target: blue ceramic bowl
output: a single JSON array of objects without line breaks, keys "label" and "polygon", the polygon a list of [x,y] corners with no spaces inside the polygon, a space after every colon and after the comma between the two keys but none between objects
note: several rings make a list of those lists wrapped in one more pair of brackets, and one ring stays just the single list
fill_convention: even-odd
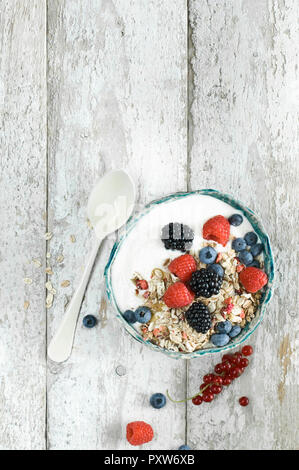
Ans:
[{"label": "blue ceramic bowl", "polygon": [[[173,194],[154,201],[149,204],[139,213],[132,216],[129,220],[124,230],[120,234],[119,239],[114,245],[111,251],[109,259],[105,269],[105,276],[107,293],[109,300],[116,311],[116,316],[128,332],[139,342],[156,351],[162,352],[170,357],[178,359],[189,359],[198,357],[209,354],[220,352],[234,348],[247,340],[249,336],[253,333],[261,322],[264,315],[266,306],[270,300],[272,293],[274,277],[274,263],[270,244],[268,236],[263,227],[262,223],[254,213],[240,202],[236,200],[231,196],[212,189],[204,189],[191,192]],[[190,353],[185,353],[170,351],[153,344],[149,340],[145,341],[140,334],[134,327],[125,320],[117,304],[113,290],[111,280],[111,269],[121,247],[127,235],[133,230],[135,226],[142,217],[150,212],[153,208],[159,204],[166,204],[170,201],[186,197],[193,194],[208,195],[219,199],[227,203],[242,213],[248,219],[264,246],[264,268],[268,276],[268,283],[263,293],[259,307],[253,320],[244,327],[239,335],[233,339],[224,347],[209,347]]]}]

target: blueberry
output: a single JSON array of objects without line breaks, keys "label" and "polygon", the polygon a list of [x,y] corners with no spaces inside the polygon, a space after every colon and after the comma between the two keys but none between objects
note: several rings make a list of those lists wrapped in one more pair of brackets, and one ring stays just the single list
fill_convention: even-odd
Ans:
[{"label": "blueberry", "polygon": [[217,254],[216,250],[213,248],[209,246],[206,247],[201,249],[199,253],[199,255],[200,261],[206,264],[212,264],[216,260]]},{"label": "blueberry", "polygon": [[165,406],[166,402],[166,398],[164,394],[160,393],[154,393],[150,398],[150,403],[154,408],[159,409]]},{"label": "blueberry", "polygon": [[229,334],[232,328],[232,326],[231,322],[227,320],[228,321],[219,322],[217,325],[217,331],[220,333],[224,333]]},{"label": "blueberry", "polygon": [[236,337],[241,331],[241,327],[239,325],[235,325],[235,327],[234,325],[229,333],[229,336],[232,338]]},{"label": "blueberry", "polygon": [[221,333],[217,333],[219,334],[213,334],[211,337],[211,342],[216,346],[223,346],[227,344],[230,340],[230,338],[227,334]]},{"label": "blueberry", "polygon": [[242,238],[237,238],[232,241],[232,247],[235,251],[239,252],[245,249],[246,247],[246,241]]},{"label": "blueberry", "polygon": [[224,274],[224,270],[220,264],[211,264],[209,265],[208,265],[207,269],[213,271],[217,274],[222,278]]},{"label": "blueberry", "polygon": [[244,237],[245,240],[247,244],[251,246],[256,244],[258,239],[257,235],[253,232],[248,232]]},{"label": "blueberry", "polygon": [[135,312],[136,321],[140,323],[146,323],[150,321],[151,317],[151,311],[148,307],[144,306],[140,307],[138,307]]},{"label": "blueberry", "polygon": [[187,445],[182,445],[177,449],[180,450],[191,450],[191,448]]},{"label": "blueberry", "polygon": [[243,219],[242,215],[238,214],[234,214],[228,218],[230,225],[237,226],[241,225],[243,221]]},{"label": "blueberry", "polygon": [[127,322],[132,324],[136,322],[137,321],[136,318],[135,312],[131,310],[127,310],[123,313],[123,317],[127,320]]},{"label": "blueberry", "polygon": [[253,262],[248,265],[248,267],[253,267],[260,268],[260,262],[258,260],[254,260]]},{"label": "blueberry", "polygon": [[257,243],[257,244],[252,245],[250,250],[253,256],[254,257],[258,256],[263,250],[263,245],[261,243]]},{"label": "blueberry", "polygon": [[97,319],[92,315],[88,315],[83,318],[83,325],[88,328],[93,328],[97,323]]},{"label": "blueberry", "polygon": [[247,266],[253,262],[253,258],[252,254],[248,251],[246,250],[242,250],[238,255],[240,262],[246,266]]}]

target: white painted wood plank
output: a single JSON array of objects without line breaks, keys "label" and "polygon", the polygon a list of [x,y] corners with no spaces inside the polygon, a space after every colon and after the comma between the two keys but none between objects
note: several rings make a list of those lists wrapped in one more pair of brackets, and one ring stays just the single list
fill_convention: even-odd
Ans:
[{"label": "white painted wood plank", "polygon": [[[0,449],[10,450],[17,449],[45,449],[46,366],[45,355],[46,326],[45,303],[45,280],[44,267],[38,268],[32,263],[32,258],[43,260],[45,253],[45,220],[46,122],[45,39],[46,35],[45,12],[45,1],[29,0],[1,2],[0,9],[0,144],[1,148],[0,199],[1,226],[0,237],[0,265],[1,269],[0,286],[1,309],[0,326]],[[26,285],[22,279],[31,277],[32,285]],[[31,302],[27,310],[23,307],[26,301]]]},{"label": "white painted wood plank", "polygon": [[[295,253],[296,247],[298,166],[298,59],[296,55],[298,6],[298,1],[203,1],[190,0],[190,15],[194,53],[192,64],[193,79],[191,83],[193,98],[191,113],[191,137],[190,172],[192,189],[207,187],[223,190],[235,195],[260,214],[271,237],[277,268],[277,282],[275,294],[264,321],[250,341],[254,345],[255,355],[249,370],[214,402],[196,407],[191,404],[188,408],[188,438],[195,449],[298,449],[298,373],[298,346],[296,351],[296,307],[298,299],[298,271]],[[203,375],[220,359],[220,354],[217,358],[192,361],[189,371],[189,394],[197,391]],[[245,394],[251,398],[251,405],[242,409],[238,404],[238,398]]]},{"label": "white painted wood plank", "polygon": [[[70,296],[79,270],[91,245],[91,234],[87,226],[85,209],[89,191],[99,175],[114,167],[126,167],[136,182],[139,202],[143,203],[173,191],[186,189],[186,143],[187,13],[185,0],[175,0],[170,4],[156,0],[104,1],[50,1],[48,10],[49,92],[49,226],[55,235],[50,243],[51,261],[62,251],[65,260],[52,277],[58,292],[53,309],[49,311],[49,339],[53,335],[63,315],[65,295]],[[148,401],[151,394],[168,388],[185,393],[185,363],[173,361],[146,349],[135,342],[122,330],[112,311],[108,308],[106,326],[100,325],[91,331],[82,328],[82,317],[87,313],[99,316],[99,306],[104,300],[103,269],[114,241],[111,237],[104,245],[91,279],[81,313],[72,357],[66,364],[49,366],[48,419],[48,446],[52,449],[124,449],[130,447],[125,438],[125,426],[131,420],[145,420],[153,425],[156,439],[145,448],[176,448],[185,441],[185,408],[178,409],[169,403],[165,409],[158,411],[151,408]],[[114,372],[118,364],[125,367],[127,375],[120,377]],[[64,290],[59,287],[62,279],[69,279],[72,285]],[[76,235],[76,244],[70,242],[70,234]]]}]

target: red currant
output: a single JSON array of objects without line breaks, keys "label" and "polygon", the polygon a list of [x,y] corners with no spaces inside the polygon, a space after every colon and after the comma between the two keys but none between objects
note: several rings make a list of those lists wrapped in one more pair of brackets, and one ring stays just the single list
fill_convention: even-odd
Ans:
[{"label": "red currant", "polygon": [[210,392],[205,391],[202,397],[203,401],[206,402],[211,402],[214,398],[214,394]]},{"label": "red currant", "polygon": [[243,357],[240,362],[240,366],[243,368],[247,367],[249,363],[248,359],[245,357]]},{"label": "red currant", "polygon": [[229,362],[226,362],[222,364],[222,371],[225,372],[229,372],[232,366]]},{"label": "red currant", "polygon": [[239,401],[240,405],[243,406],[247,406],[249,403],[249,399],[246,397],[244,396],[240,398]]},{"label": "red currant", "polygon": [[215,384],[222,385],[223,379],[221,376],[214,376],[213,379],[212,383],[213,382]]},{"label": "red currant", "polygon": [[199,395],[198,395],[192,399],[192,403],[195,405],[199,405],[201,404],[203,400],[201,396]]},{"label": "red currant", "polygon": [[241,375],[240,368],[236,367],[233,367],[230,372],[229,375],[233,377],[234,379],[238,377],[239,377],[240,373]]},{"label": "red currant", "polygon": [[247,345],[243,347],[242,350],[242,354],[245,356],[250,356],[253,352],[253,348],[249,345]]},{"label": "red currant", "polygon": [[226,386],[230,385],[232,380],[228,377],[230,376],[227,376],[223,378],[223,380],[222,384],[225,386]]},{"label": "red currant", "polygon": [[222,373],[223,369],[222,368],[223,364],[219,364],[221,363],[217,364],[216,365],[214,369],[215,372],[219,374]]},{"label": "red currant", "polygon": [[214,374],[208,374],[203,377],[203,382],[206,384],[208,384],[213,382]]},{"label": "red currant", "polygon": [[210,389],[212,394],[217,394],[221,393],[222,390],[222,386],[217,384],[213,384]]},{"label": "red currant", "polygon": [[227,361],[229,362],[232,356],[230,354],[226,354],[222,356],[222,362],[226,362]]}]

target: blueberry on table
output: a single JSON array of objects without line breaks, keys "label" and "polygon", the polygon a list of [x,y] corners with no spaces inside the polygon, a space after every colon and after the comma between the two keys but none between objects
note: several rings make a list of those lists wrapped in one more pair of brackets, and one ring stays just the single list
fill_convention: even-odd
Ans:
[{"label": "blueberry on table", "polygon": [[229,334],[232,329],[232,325],[230,321],[226,320],[227,321],[219,322],[217,325],[217,330],[220,334],[221,333]]},{"label": "blueberry on table", "polygon": [[234,214],[228,218],[230,225],[234,226],[238,226],[242,224],[243,220],[243,219],[242,215],[238,214]]},{"label": "blueberry on table", "polygon": [[137,321],[136,316],[134,311],[130,310],[126,310],[123,314],[123,316],[127,321],[128,323],[132,324],[136,322]]},{"label": "blueberry on table", "polygon": [[257,235],[253,232],[249,232],[244,236],[245,242],[246,240],[247,245],[251,246],[256,244],[258,240],[258,239]]},{"label": "blueberry on table", "polygon": [[214,264],[212,264],[208,265],[207,269],[214,272],[219,276],[222,278],[223,278],[224,274],[224,270],[222,266],[220,264],[216,263]]},{"label": "blueberry on table", "polygon": [[216,250],[213,248],[209,246],[202,248],[199,253],[199,258],[202,263],[208,264],[212,264],[216,260],[217,254]]},{"label": "blueberry on table", "polygon": [[261,243],[257,243],[257,244],[252,245],[250,250],[253,256],[254,257],[258,256],[263,250],[263,245]]},{"label": "blueberry on table", "polygon": [[232,338],[236,337],[241,331],[241,327],[238,325],[234,325],[236,326],[233,326],[229,333],[229,336]]},{"label": "blueberry on table", "polygon": [[166,404],[166,398],[164,394],[160,393],[154,393],[150,398],[150,403],[154,408],[159,409],[165,406]]},{"label": "blueberry on table", "polygon": [[97,319],[92,315],[88,315],[83,318],[83,325],[88,328],[93,328],[97,323]]},{"label": "blueberry on table", "polygon": [[146,323],[150,321],[151,317],[151,309],[145,306],[140,306],[142,307],[138,307],[135,312],[136,321],[140,323]]},{"label": "blueberry on table", "polygon": [[180,450],[191,450],[191,448],[187,445],[182,445],[177,449]]},{"label": "blueberry on table", "polygon": [[247,266],[253,262],[253,257],[251,253],[245,249],[238,254],[238,259],[239,257],[240,262],[246,266]]},{"label": "blueberry on table", "polygon": [[230,337],[226,334],[222,333],[216,333],[218,334],[213,334],[211,337],[211,341],[215,346],[219,346],[221,347],[225,345],[230,341]]},{"label": "blueberry on table", "polygon": [[232,247],[235,251],[239,252],[245,249],[246,249],[247,244],[245,240],[242,238],[237,238],[232,241]]}]

